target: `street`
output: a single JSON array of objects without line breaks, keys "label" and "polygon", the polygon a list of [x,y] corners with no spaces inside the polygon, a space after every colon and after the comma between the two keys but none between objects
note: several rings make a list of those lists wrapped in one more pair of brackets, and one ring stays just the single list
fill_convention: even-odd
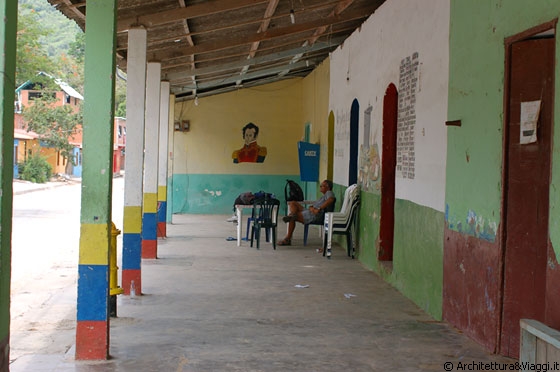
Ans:
[{"label": "street", "polygon": [[[55,359],[65,354],[73,347],[75,340],[77,280],[80,230],[80,183],[70,183],[54,188],[13,196],[12,254],[10,363],[26,355],[35,354],[52,355]],[[120,177],[113,180],[113,212],[112,219],[118,229],[122,231],[122,224],[124,179]],[[120,234],[117,249],[121,249]],[[68,357],[74,357],[72,349]]]}]

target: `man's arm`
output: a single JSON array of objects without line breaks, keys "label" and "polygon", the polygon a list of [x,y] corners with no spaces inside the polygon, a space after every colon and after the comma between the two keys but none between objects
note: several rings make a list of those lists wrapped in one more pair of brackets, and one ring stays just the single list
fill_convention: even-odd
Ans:
[{"label": "man's arm", "polygon": [[334,196],[331,196],[321,203],[317,203],[311,206],[310,209],[312,213],[317,214],[328,209],[329,206],[333,204],[335,200]]}]

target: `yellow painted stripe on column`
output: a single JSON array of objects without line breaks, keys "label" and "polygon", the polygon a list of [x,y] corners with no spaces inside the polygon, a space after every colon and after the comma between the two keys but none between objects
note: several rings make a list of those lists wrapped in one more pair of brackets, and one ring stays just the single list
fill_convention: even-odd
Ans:
[{"label": "yellow painted stripe on column", "polygon": [[144,206],[143,213],[157,213],[157,201],[158,201],[157,197],[157,193],[144,193],[143,206]]},{"label": "yellow painted stripe on column", "polygon": [[125,206],[123,213],[123,233],[141,233],[142,229],[142,206]]},{"label": "yellow painted stripe on column", "polygon": [[158,186],[158,201],[166,201],[167,199],[167,186]]},{"label": "yellow painted stripe on column", "polygon": [[82,224],[80,230],[80,239],[79,262],[80,265],[109,265],[109,257],[108,255],[110,243],[110,237],[107,224]]}]

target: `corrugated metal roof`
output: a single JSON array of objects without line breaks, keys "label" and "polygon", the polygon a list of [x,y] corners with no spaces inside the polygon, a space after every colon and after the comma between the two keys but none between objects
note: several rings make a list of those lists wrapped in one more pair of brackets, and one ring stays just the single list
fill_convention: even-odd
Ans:
[{"label": "corrugated metal roof", "polygon": [[14,129],[14,139],[20,139],[27,140],[34,139],[38,138],[38,135],[36,133],[32,132],[27,132],[26,130],[18,129]]},{"label": "corrugated metal roof", "polygon": [[[59,79],[57,79],[50,75],[44,72],[40,72],[36,75],[39,75],[45,76],[51,79],[66,93],[72,97],[82,100],[84,100],[83,96],[73,88],[65,82]],[[32,80],[28,80],[17,88],[16,88],[15,92],[18,93],[22,90],[26,90],[32,88],[33,84]]]},{"label": "corrugated metal roof", "polygon": [[63,91],[72,97],[82,100],[84,100],[84,97],[73,88],[66,83],[56,79],[55,81]]}]

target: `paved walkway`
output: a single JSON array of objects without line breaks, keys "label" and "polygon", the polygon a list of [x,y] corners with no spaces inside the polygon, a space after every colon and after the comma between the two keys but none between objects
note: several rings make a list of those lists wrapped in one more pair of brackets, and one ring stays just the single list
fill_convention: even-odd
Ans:
[{"label": "paved walkway", "polygon": [[80,182],[82,180],[75,178],[70,178],[66,179],[62,178],[55,181],[51,181],[44,183],[34,183],[29,181],[25,181],[14,178],[12,186],[13,195],[19,195],[51,188],[62,186],[72,183]]},{"label": "paved walkway", "polygon": [[[310,231],[310,245],[302,246],[302,228],[298,225],[293,246],[272,248],[271,244],[261,242],[261,250],[252,249],[246,241],[239,247],[227,237],[235,235],[235,225],[224,221],[229,216],[203,215],[174,215],[172,224],[168,225],[168,239],[158,241],[158,259],[142,261],[143,295],[134,297],[118,296],[118,317],[110,319],[111,360],[98,362],[74,361],[75,346],[71,346],[65,353],[52,353],[48,345],[38,346],[36,352],[20,356],[11,366],[11,371],[197,371],[261,371],[265,372],[308,371],[328,372],[393,371],[450,371],[466,370],[482,363],[503,363],[509,369],[516,361],[487,353],[480,346],[444,322],[435,321],[397,291],[355,260],[349,259],[340,247],[335,247],[332,260],[328,260],[314,252],[321,240],[315,230]],[[66,321],[52,330],[51,339],[58,343],[73,342],[75,317],[71,322]]]}]

